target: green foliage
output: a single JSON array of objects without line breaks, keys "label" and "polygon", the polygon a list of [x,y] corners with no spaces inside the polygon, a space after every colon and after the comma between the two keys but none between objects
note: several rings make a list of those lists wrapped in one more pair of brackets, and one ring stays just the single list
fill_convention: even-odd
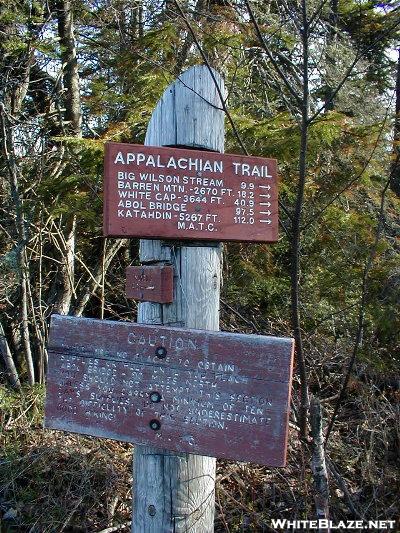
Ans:
[{"label": "green foliage", "polygon": [[334,111],[330,111],[322,116],[312,124],[309,131],[310,133],[310,142],[312,146],[316,144],[316,149],[320,150],[332,148],[333,144],[342,138],[344,129],[346,129],[346,119],[341,113]]},{"label": "green foliage", "polygon": [[382,7],[382,2],[374,1],[364,1],[364,2],[341,0],[339,4],[339,24],[342,30],[348,33],[359,49],[364,50],[369,62],[366,80],[376,84],[381,92],[390,87],[388,74],[389,74],[391,61],[387,58],[386,50],[391,46],[395,46],[398,41],[399,35],[398,13],[396,9],[396,2],[387,1]]},{"label": "green foliage", "polygon": [[[29,419],[29,425],[39,427],[42,425],[43,417],[43,403],[45,392],[45,388],[41,385],[35,385],[32,387],[24,387],[22,391],[18,392],[5,387],[4,385],[0,385],[0,413],[7,413],[9,421],[22,417],[27,421]],[[5,453],[15,457],[20,452],[16,444],[23,444],[22,440],[18,438],[18,428],[14,426],[10,423],[10,427],[6,427],[4,419],[0,433],[0,442]]]},{"label": "green foliage", "polygon": [[0,271],[3,275],[7,275],[9,273],[14,273],[19,272],[19,259],[21,248],[22,247],[18,246],[6,253],[0,257]]},{"label": "green foliage", "polygon": [[78,214],[81,222],[86,225],[87,230],[98,230],[101,225],[102,209],[102,199],[101,195],[103,175],[104,144],[100,141],[63,137],[54,138],[57,142],[62,142],[70,152],[70,160],[63,173],[59,176],[54,177],[49,174],[41,182],[38,188],[39,193],[49,206],[48,213],[55,217],[68,216]]}]

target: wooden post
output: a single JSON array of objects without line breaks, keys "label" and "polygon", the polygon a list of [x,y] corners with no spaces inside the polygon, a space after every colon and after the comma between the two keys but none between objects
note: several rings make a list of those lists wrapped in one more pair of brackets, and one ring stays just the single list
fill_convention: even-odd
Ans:
[{"label": "wooden post", "polygon": [[[214,531],[215,483],[215,459],[191,454],[178,454],[150,447],[136,446],[134,452],[133,483],[134,506],[132,524],[132,533],[208,533]],[[146,302],[139,305],[138,322],[210,330],[219,330],[219,306],[221,263],[221,243],[169,243],[156,240],[142,240],[140,246],[140,257],[142,264],[172,264],[175,270],[174,301],[171,305]],[[185,72],[167,88],[152,115],[147,131],[145,144],[155,146],[175,146],[224,152],[224,113],[215,83],[207,66],[195,66]],[[224,95],[224,86],[222,78],[214,70],[214,77]]]}]

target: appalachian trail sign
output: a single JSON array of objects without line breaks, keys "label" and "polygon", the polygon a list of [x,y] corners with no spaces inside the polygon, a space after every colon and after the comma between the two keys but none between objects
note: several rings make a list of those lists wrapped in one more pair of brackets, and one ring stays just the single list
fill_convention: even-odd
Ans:
[{"label": "appalachian trail sign", "polygon": [[104,232],[105,236],[201,240],[271,242],[277,241],[278,214],[276,161],[271,159],[214,153],[210,152],[114,143],[107,143],[105,149]]},{"label": "appalachian trail sign", "polygon": [[213,533],[214,527],[216,457],[256,462],[271,466],[285,466],[293,357],[293,339],[218,332],[221,276],[221,241],[276,242],[278,237],[278,204],[276,160],[224,154],[224,112],[220,102],[225,96],[224,82],[217,72],[204,65],[190,68],[166,89],[153,112],[148,127],[144,146],[116,143],[105,145],[104,235],[110,237],[140,237],[140,267],[128,267],[126,294],[139,300],[137,323],[54,316],[51,323],[45,423],[46,427],[101,437],[107,437],[134,443],[132,533]]}]

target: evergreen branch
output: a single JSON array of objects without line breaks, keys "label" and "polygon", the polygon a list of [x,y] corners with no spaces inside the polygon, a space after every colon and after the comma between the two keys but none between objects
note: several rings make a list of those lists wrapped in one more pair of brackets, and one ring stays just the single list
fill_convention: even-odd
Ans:
[{"label": "evergreen branch", "polygon": [[[346,191],[355,183],[360,179],[368,167],[377,149],[379,142],[381,138],[388,119],[389,114],[390,104],[389,104],[386,111],[386,114],[379,132],[377,139],[375,143],[372,151],[368,159],[361,170],[356,177],[351,180],[323,206],[317,213],[313,218],[303,225],[302,230],[303,231],[307,230],[311,225],[315,223],[330,206]],[[393,95],[391,100],[393,100]]]},{"label": "evergreen branch", "polygon": [[194,42],[203,60],[208,69],[214,83],[217,91],[224,111],[230,123],[234,133],[238,141],[240,146],[245,154],[249,156],[249,153],[243,142],[241,138],[234,122],[227,108],[224,96],[218,83],[215,76],[214,72],[202,47],[191,24],[186,15],[179,4],[178,0],[174,0],[174,4],[175,4],[178,10],[188,29],[192,36]]},{"label": "evergreen branch", "polygon": [[349,382],[357,357],[363,335],[365,316],[365,309],[368,289],[367,286],[369,276],[376,254],[384,222],[385,205],[386,195],[390,185],[392,177],[392,173],[390,173],[388,178],[381,193],[380,209],[378,218],[378,222],[375,235],[375,239],[365,265],[362,278],[361,294],[359,310],[358,323],[355,341],[345,377],[330,421],[327,430],[325,440],[325,449],[327,445],[340,408],[344,400]]},{"label": "evergreen branch", "polygon": [[302,100],[301,98],[292,87],[289,81],[285,75],[277,62],[273,56],[268,46],[262,33],[259,25],[256,19],[253,11],[248,1],[249,0],[245,0],[245,4],[247,8],[250,17],[260,42],[269,59],[274,67],[279,76],[292,96],[294,97],[298,104],[301,104]]},{"label": "evergreen branch", "polygon": [[381,41],[384,36],[389,34],[399,26],[400,26],[400,20],[393,25],[384,32],[371,44],[362,49],[363,50],[358,49],[355,57],[351,64],[348,68],[342,79],[335,89],[332,92],[329,98],[308,120],[310,124],[332,103],[337,95],[343,87],[346,82],[350,77],[354,69],[357,64],[367,53],[373,49],[375,45]]},{"label": "evergreen branch", "polygon": [[325,5],[327,4],[329,0],[322,0],[322,1],[310,18],[309,21],[309,26],[311,26],[320,14]]}]

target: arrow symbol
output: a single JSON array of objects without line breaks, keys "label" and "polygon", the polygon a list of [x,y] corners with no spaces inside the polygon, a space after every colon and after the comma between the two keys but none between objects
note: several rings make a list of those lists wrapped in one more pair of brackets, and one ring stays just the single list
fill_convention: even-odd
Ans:
[{"label": "arrow symbol", "polygon": [[271,189],[271,186],[269,185],[261,185],[258,187],[269,190]]},{"label": "arrow symbol", "polygon": [[267,214],[268,216],[272,214],[271,213],[268,209],[268,211],[260,211],[260,214]]},{"label": "arrow symbol", "polygon": [[260,197],[271,198],[271,195],[269,194],[260,194]]},{"label": "arrow symbol", "polygon": [[265,206],[270,207],[271,205],[271,203],[270,202],[266,202],[264,203],[260,203],[260,206]]},{"label": "arrow symbol", "polygon": [[270,224],[273,222],[269,219],[265,219],[267,220],[260,220],[261,223],[265,223]]}]

